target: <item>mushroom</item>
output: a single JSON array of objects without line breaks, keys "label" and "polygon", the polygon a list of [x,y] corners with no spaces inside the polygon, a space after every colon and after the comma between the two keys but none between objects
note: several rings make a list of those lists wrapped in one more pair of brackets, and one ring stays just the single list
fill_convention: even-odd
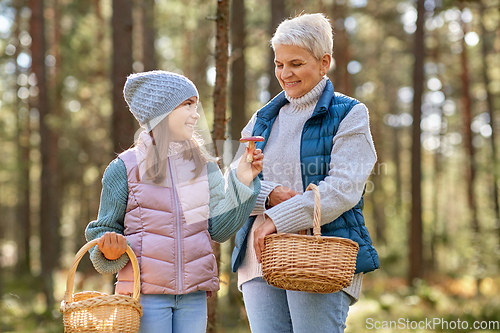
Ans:
[{"label": "mushroom", "polygon": [[249,163],[253,162],[253,155],[252,157],[253,152],[255,149],[255,142],[260,142],[265,140],[264,137],[260,136],[254,136],[250,137],[244,137],[240,139],[240,142],[244,143],[248,142],[249,144],[250,155],[249,153],[247,156],[247,162]]}]

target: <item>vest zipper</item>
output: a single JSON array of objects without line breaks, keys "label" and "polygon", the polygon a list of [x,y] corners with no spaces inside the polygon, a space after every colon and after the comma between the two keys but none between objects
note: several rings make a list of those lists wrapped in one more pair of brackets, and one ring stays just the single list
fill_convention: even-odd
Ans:
[{"label": "vest zipper", "polygon": [[183,289],[182,280],[182,257],[181,234],[181,225],[179,209],[179,204],[178,200],[177,193],[174,182],[174,176],[171,158],[168,158],[168,162],[172,183],[173,194],[175,206],[176,227],[177,239],[177,247],[178,257],[177,255],[178,263],[178,294],[181,294]]}]

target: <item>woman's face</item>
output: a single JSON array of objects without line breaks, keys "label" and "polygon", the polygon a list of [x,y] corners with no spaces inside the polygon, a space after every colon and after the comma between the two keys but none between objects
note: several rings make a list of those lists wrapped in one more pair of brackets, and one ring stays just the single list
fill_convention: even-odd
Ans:
[{"label": "woman's face", "polygon": [[191,139],[193,135],[195,125],[200,116],[197,111],[197,97],[193,96],[182,103],[168,115],[168,128],[171,141],[182,141]]},{"label": "woman's face", "polygon": [[296,98],[301,97],[307,93],[316,86],[330,67],[331,57],[329,54],[325,54],[322,59],[318,60],[313,56],[313,54],[304,48],[293,45],[288,45],[279,44],[274,45],[275,59],[275,74],[281,86],[290,97]]}]

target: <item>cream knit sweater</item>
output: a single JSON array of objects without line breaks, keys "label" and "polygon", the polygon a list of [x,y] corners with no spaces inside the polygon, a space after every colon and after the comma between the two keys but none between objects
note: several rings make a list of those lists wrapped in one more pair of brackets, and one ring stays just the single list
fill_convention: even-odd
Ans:
[{"label": "cream knit sweater", "polygon": [[[265,201],[270,192],[277,186],[282,185],[301,193],[303,189],[300,165],[300,142],[303,125],[310,117],[326,85],[326,75],[310,92],[299,98],[286,97],[290,103],[282,107],[274,124],[264,152],[263,180],[256,205],[252,213],[257,216],[249,235],[248,244],[244,259],[238,270],[238,286],[252,279],[262,276],[261,265],[257,262],[253,244],[253,234],[256,228],[264,222],[266,214],[272,219],[278,231],[296,233],[301,230],[312,228],[313,222],[312,218],[314,203],[312,191],[294,197],[270,209],[265,210]],[[321,195],[322,225],[331,222],[358,203],[361,197],[366,182],[376,161],[376,154],[369,127],[368,111],[365,105],[357,103],[342,121],[333,140],[329,175],[319,185]],[[356,302],[359,298],[362,282],[362,274],[356,274],[350,287],[344,289]],[[242,132],[242,136],[251,136],[256,117],[256,112]]]}]

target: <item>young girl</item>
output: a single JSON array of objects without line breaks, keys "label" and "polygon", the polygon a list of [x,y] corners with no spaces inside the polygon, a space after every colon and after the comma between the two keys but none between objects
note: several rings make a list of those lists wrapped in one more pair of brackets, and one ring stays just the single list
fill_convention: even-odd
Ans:
[{"label": "young girl", "polygon": [[[260,150],[251,151],[247,148],[237,169],[228,174],[227,185],[215,161],[202,146],[194,134],[194,127],[200,116],[197,112],[198,92],[194,84],[184,76],[164,71],[153,71],[130,75],[127,79],[124,89],[124,97],[132,113],[145,130],[140,135],[134,147],[125,151],[112,161],[104,172],[100,206],[97,220],[90,222],[86,230],[86,240],[99,239],[98,246],[90,251],[91,259],[96,269],[102,274],[118,273],[115,293],[132,294],[133,272],[125,251],[128,242],[138,258],[141,276],[141,303],[143,307],[140,329],[141,333],[170,332],[205,332],[207,319],[207,295],[219,289],[219,284],[216,261],[211,249],[210,238],[217,242],[223,242],[228,239],[242,226],[252,210],[260,189],[260,182],[257,176],[262,169],[263,156]],[[246,162],[248,153],[253,157],[253,162]]]}]

